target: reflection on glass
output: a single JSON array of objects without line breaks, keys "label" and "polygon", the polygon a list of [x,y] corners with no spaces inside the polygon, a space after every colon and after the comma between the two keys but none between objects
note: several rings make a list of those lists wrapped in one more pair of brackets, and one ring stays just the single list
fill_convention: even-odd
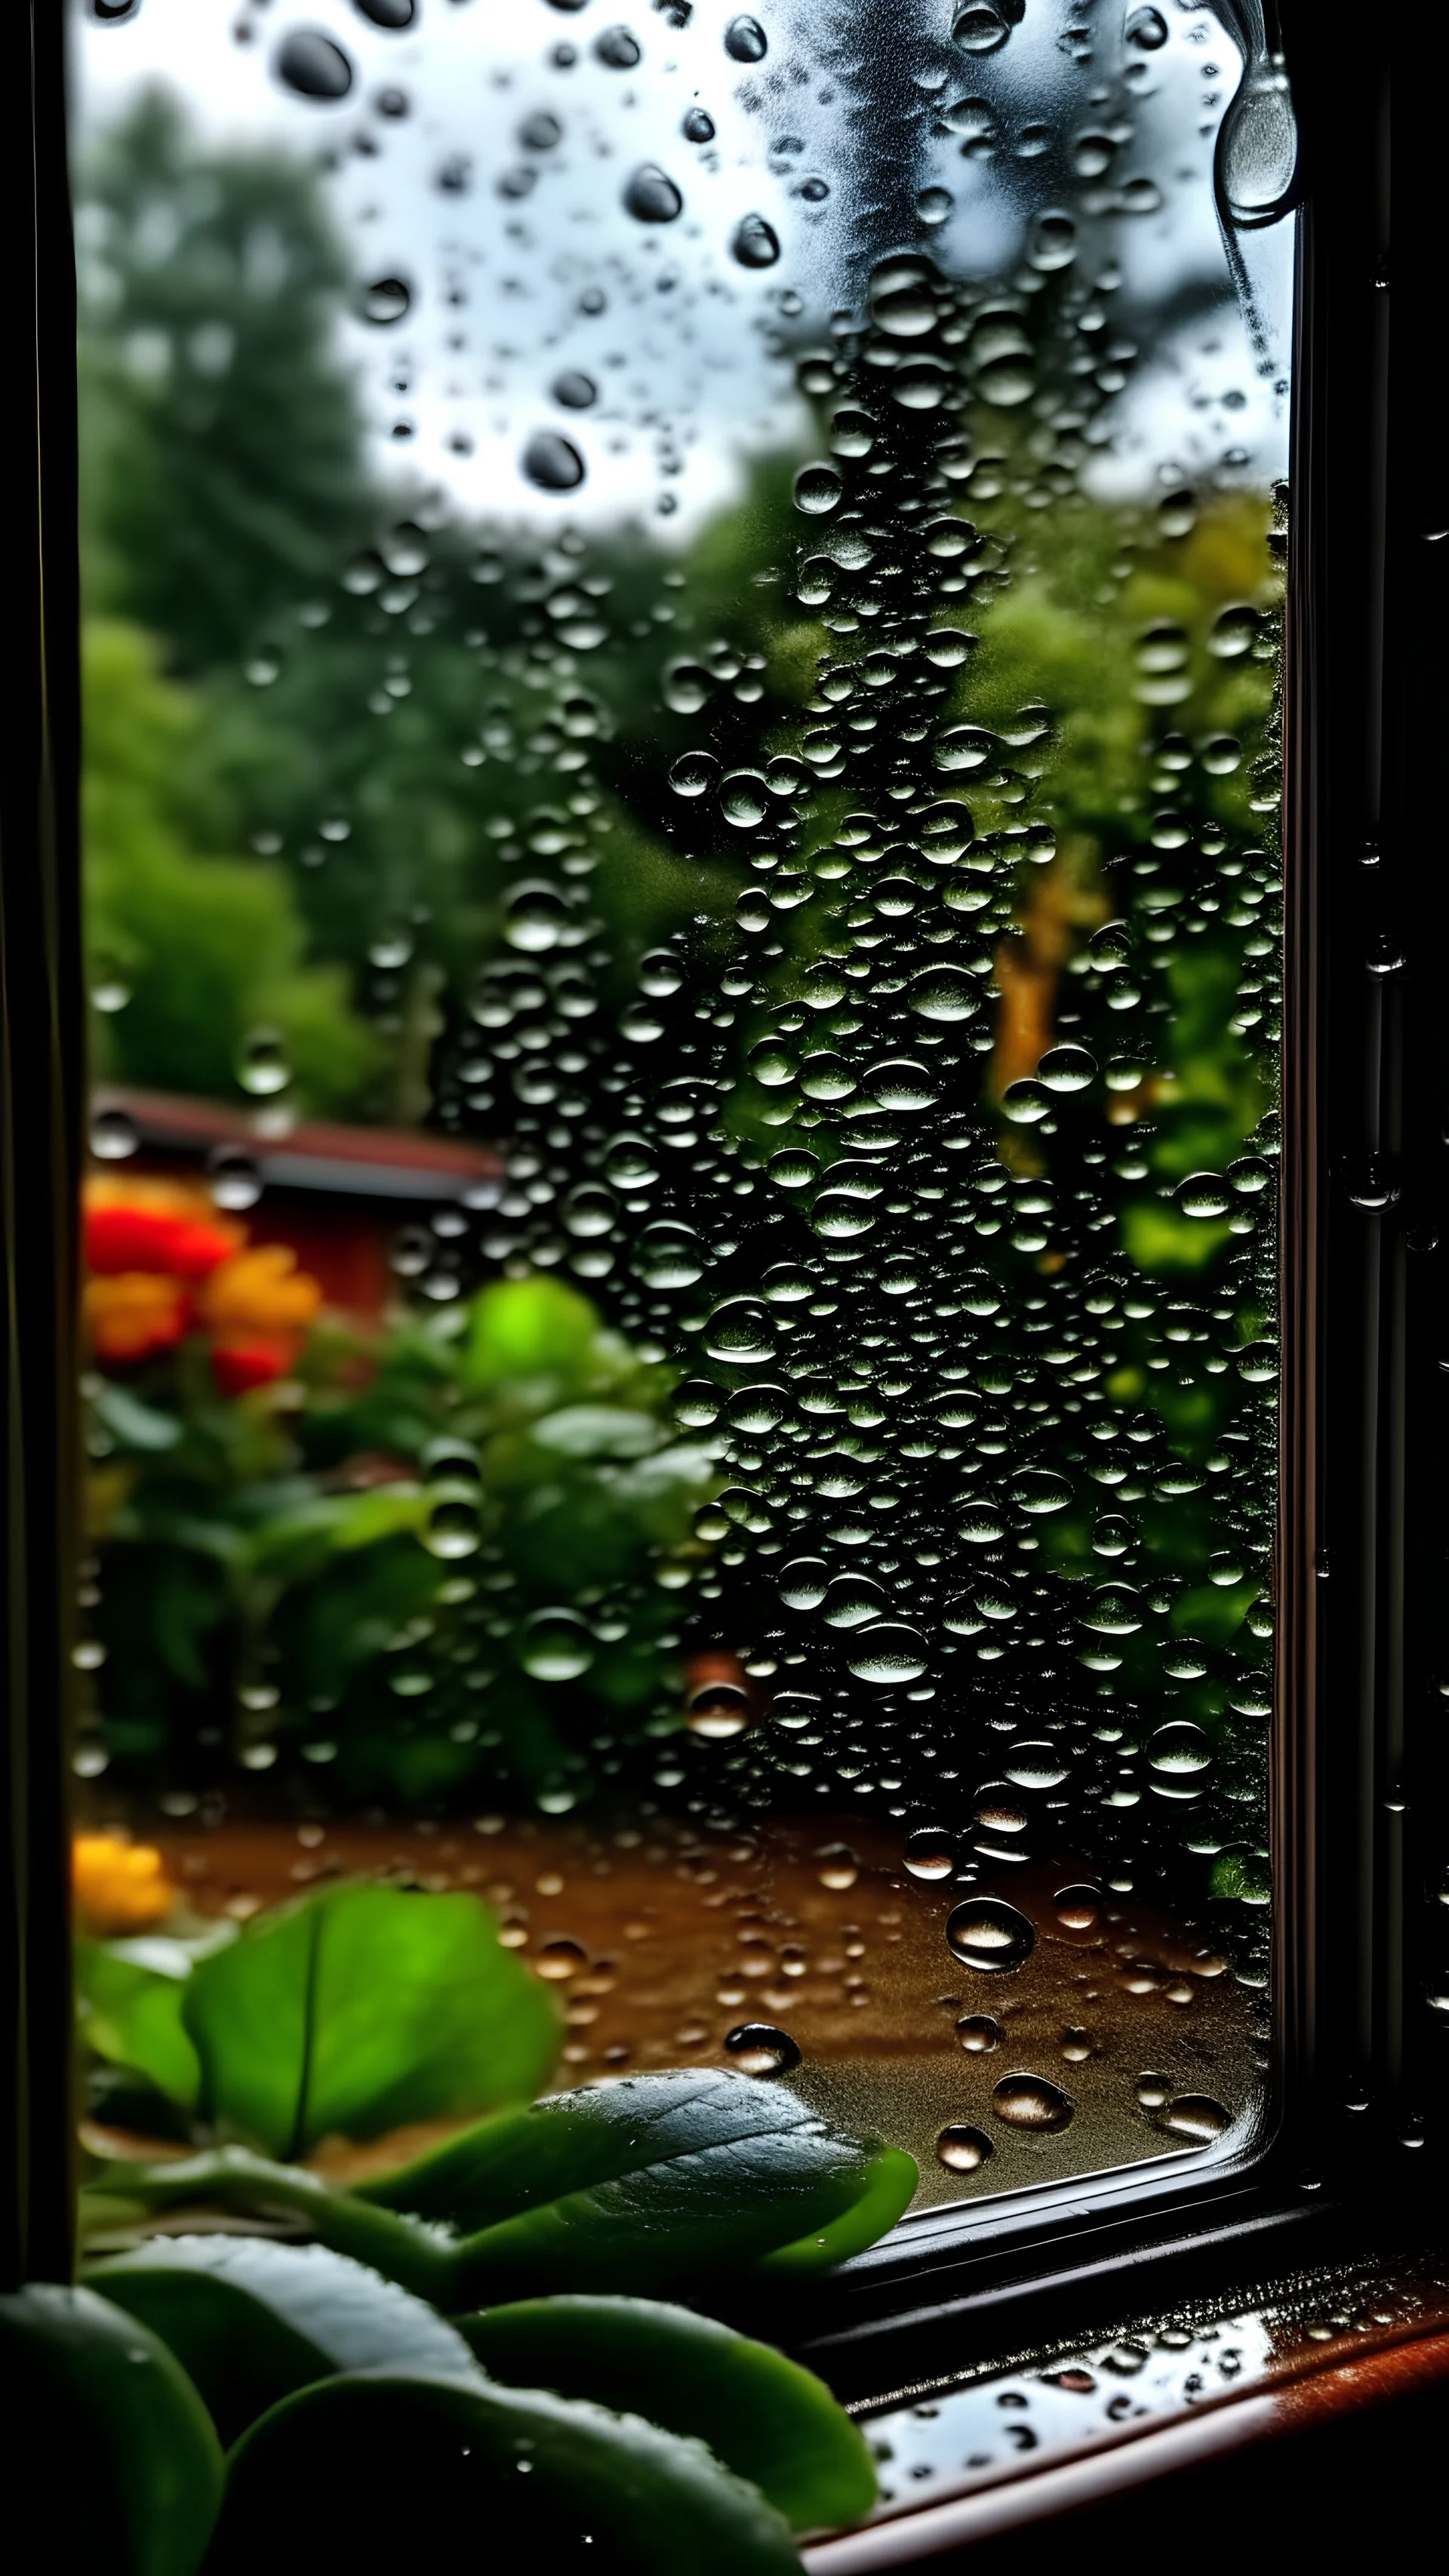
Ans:
[{"label": "reflection on glass", "polygon": [[509,1943],[567,1995],[564,2079],[684,2061],[776,2074],[915,2152],[929,2204],[1245,2137],[1260,2101],[1266,1909],[1278,951],[1272,478],[1282,449],[1286,228],[1213,166],[1244,58],[1284,126],[1271,53],[1201,9],[914,5],[881,45],[871,17],[664,0],[615,25],[598,6],[265,9],[150,1],[79,36],[78,212],[84,316],[88,903],[98,1085],[87,1221],[94,1556],[85,1583],[91,1710],[77,1759],[98,1828],[127,1824],[163,1857],[112,1859],[111,1928],[142,1928],[173,1904],[237,1919],[329,1871],[390,1866],[488,1895]]}]

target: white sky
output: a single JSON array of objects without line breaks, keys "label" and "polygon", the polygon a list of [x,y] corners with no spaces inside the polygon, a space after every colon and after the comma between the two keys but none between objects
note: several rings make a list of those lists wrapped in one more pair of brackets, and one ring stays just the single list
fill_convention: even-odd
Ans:
[{"label": "white sky", "polygon": [[[268,138],[303,153],[338,152],[328,187],[362,279],[402,276],[412,289],[408,315],[392,327],[346,326],[381,464],[439,484],[468,512],[578,523],[671,511],[680,533],[732,496],[743,455],[810,437],[788,363],[766,345],[784,293],[819,318],[860,293],[851,271],[849,85],[830,53],[830,15],[810,0],[754,0],[770,49],[757,69],[726,53],[730,0],[698,0],[683,31],[644,0],[593,0],[568,11],[545,0],[420,0],[413,31],[378,31],[349,0],[147,0],[121,23],[74,19],[77,111],[82,129],[111,119],[143,83],[161,78],[181,94],[196,125],[219,139]],[[1225,301],[1135,372],[1105,480],[1117,490],[1212,469],[1232,449],[1256,477],[1281,470],[1282,406],[1254,370],[1231,296],[1209,186],[1213,130],[1238,78],[1237,56],[1208,11],[1162,0],[1168,42],[1138,63],[1135,142],[1124,149],[1117,176],[1149,171],[1164,189],[1163,211],[1113,222],[1126,299],[1163,300],[1189,276],[1218,281]],[[1034,0],[998,55],[970,57],[949,43],[953,0],[916,0],[915,70],[941,96],[990,95],[1010,122],[1090,119],[1078,75],[1060,47],[1067,0]],[[1022,160],[964,161],[953,138],[921,177],[950,189],[955,207],[928,245],[946,267],[982,275],[1014,259],[1033,172]],[[282,36],[298,26],[330,34],[354,65],[352,92],[336,105],[298,99],[272,69]],[[585,485],[566,495],[540,495],[518,472],[526,438],[548,427],[570,436],[587,462]],[[659,162],[684,196],[677,222],[642,225],[623,209],[623,186],[640,162]],[[782,243],[778,265],[752,273],[730,256],[734,229],[746,214],[763,215]],[[612,69],[593,52],[600,34],[627,25],[642,51],[637,69]],[[562,409],[550,391],[563,369],[583,370],[600,388],[592,408]],[[542,109],[564,129],[552,150],[521,150],[518,127]],[[704,149],[683,139],[680,120],[696,104],[709,110],[717,138]],[[498,181],[531,162],[539,176],[526,197],[499,196]],[[1280,304],[1285,246],[1257,237]],[[1124,0],[1100,0],[1103,62],[1121,40],[1106,19]],[[437,186],[450,162],[469,174],[464,194]],[[389,117],[379,94],[403,92],[408,112]],[[800,186],[823,179],[831,193],[812,204]],[[560,44],[577,51],[570,68],[552,59]]]}]

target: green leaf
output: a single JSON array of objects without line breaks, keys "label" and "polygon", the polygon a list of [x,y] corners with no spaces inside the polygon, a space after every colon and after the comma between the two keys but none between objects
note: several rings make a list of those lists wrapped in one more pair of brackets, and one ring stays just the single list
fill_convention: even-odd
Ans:
[{"label": "green leaf", "polygon": [[195,2103],[201,2079],[197,2054],[182,2024],[182,2007],[194,1962],[182,1944],[159,1937],[104,1943],[82,1939],[76,1944],[76,1981],[82,2036],[99,2055],[145,2074],[165,2095],[189,2107]]},{"label": "green leaf", "polygon": [[108,1379],[97,1379],[91,1399],[93,1412],[120,1451],[144,1455],[163,1453],[179,1445],[185,1427],[175,1415],[146,1404],[130,1390]]},{"label": "green leaf", "polygon": [[570,1458],[637,1459],[661,1446],[661,1428],[653,1416],[637,1411],[606,1405],[574,1405],[549,1414],[532,1424],[530,1436],[539,1447]]},{"label": "green leaf", "polygon": [[586,2565],[594,2576],[677,2576],[683,2551],[693,2576],[800,2576],[787,2525],[757,2492],[722,2468],[703,2446],[635,2419],[543,2393],[391,2373],[334,2379],[284,2401],[252,2428],[232,2456],[225,2509],[209,2569],[221,2576],[315,2576],[322,2569],[404,2567],[417,2563],[470,2568],[506,2560],[553,2571]]},{"label": "green leaf", "polygon": [[133,2235],[161,2214],[176,2211],[232,2215],[265,2222],[281,2219],[302,2225],[310,2237],[435,2304],[446,2304],[453,2264],[452,2248],[433,2229],[332,2188],[305,2166],[273,2163],[240,2147],[226,2147],[156,2163],[110,2160],[99,2178],[81,2191],[79,2212],[83,2242],[114,2251],[118,2234]]},{"label": "green leaf", "polygon": [[876,2481],[866,2440],[821,2380],[775,2350],[679,2306],[626,2297],[561,2296],[500,2307],[459,2321],[460,2331],[492,2377],[512,2385],[547,2388],[564,2397],[591,2399],[705,2441],[726,2466],[752,2481],[798,2531],[858,2521],[876,2501]]},{"label": "green leaf", "polygon": [[909,2207],[919,2183],[919,2172],[913,2158],[903,2149],[883,2148],[874,2155],[865,2169],[864,2186],[856,2200],[841,2215],[820,2230],[764,2255],[759,2268],[766,2272],[808,2273],[823,2270],[863,2251],[889,2231]]},{"label": "green leaf", "polygon": [[537,1276],[521,1280],[496,1282],[473,1301],[465,1359],[468,1382],[480,1389],[491,1389],[517,1381],[550,1377],[582,1385],[598,1331],[598,1317],[588,1300],[553,1277]]},{"label": "green leaf", "polygon": [[551,2098],[512,2118],[478,2126],[400,2171],[362,2186],[360,2197],[457,2229],[465,2238],[453,2257],[453,2307],[505,2296],[569,2288],[644,2292],[759,2256],[828,2226],[859,2201],[879,2147],[831,2128],[784,2087],[727,2071],[621,2078]]},{"label": "green leaf", "polygon": [[467,2342],[429,2306],[378,2273],[319,2244],[298,2247],[254,2237],[207,2236],[160,2238],[89,2273],[89,2287],[140,2321],[165,2343],[193,2380],[228,2448],[266,2409],[302,2387],[342,2372],[390,2368],[478,2376]]},{"label": "green leaf", "polygon": [[88,2290],[36,2284],[0,2297],[0,2376],[6,2387],[5,2519],[13,2541],[37,2565],[62,2571],[105,2571],[105,2576],[193,2576],[207,2545],[222,2494],[222,2455],[215,2431],[200,2398],[173,2355],[145,2327]]},{"label": "green leaf", "polygon": [[549,1992],[497,1941],[493,1917],[480,1900],[466,1894],[418,1895],[358,1883],[333,1889],[255,1922],[232,1947],[203,1961],[184,1996],[183,2022],[201,2063],[201,2114],[225,2133],[254,2142],[263,2152],[295,2160],[331,2133],[364,2139],[414,2121],[449,2119],[529,2098],[546,2081],[558,2053],[558,2010]]}]

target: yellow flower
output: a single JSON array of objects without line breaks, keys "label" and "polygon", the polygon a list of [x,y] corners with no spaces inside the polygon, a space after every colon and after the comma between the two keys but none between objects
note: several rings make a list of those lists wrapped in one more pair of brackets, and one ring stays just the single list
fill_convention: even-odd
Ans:
[{"label": "yellow flower", "polygon": [[119,1275],[89,1278],[83,1290],[84,1319],[91,1344],[100,1360],[124,1363],[140,1360],[157,1351],[173,1348],[186,1329],[187,1299],[185,1286],[172,1276],[128,1271]]},{"label": "yellow flower", "polygon": [[290,1339],[304,1332],[321,1307],[322,1293],[317,1280],[296,1268],[296,1256],[287,1245],[269,1244],[249,1247],[218,1266],[196,1296],[198,1311],[219,1340],[231,1346],[258,1339]]},{"label": "yellow flower", "polygon": [[98,1937],[142,1933],[167,1919],[175,1900],[175,1891],[166,1876],[160,1852],[151,1846],[134,1845],[117,1833],[79,1834],[74,1838],[72,1850],[72,1881],[77,1913],[84,1929]]}]

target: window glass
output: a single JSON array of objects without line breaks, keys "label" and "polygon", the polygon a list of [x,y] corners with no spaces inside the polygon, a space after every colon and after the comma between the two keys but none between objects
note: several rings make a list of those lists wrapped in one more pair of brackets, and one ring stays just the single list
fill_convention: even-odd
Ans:
[{"label": "window glass", "polygon": [[87,1207],[91,1526],[79,1767],[90,1821],[159,1851],[157,1909],[236,1919],[332,1871],[383,1868],[487,1895],[507,1941],[567,1996],[563,2081],[677,2062],[774,2072],[917,2154],[924,2206],[1246,2140],[1264,2098],[1280,899],[1275,718],[1292,120],[1255,12],[1018,0],[835,10],[662,0],[612,19],[604,2],[99,0],[75,25],[84,459],[87,912],[97,1086]]}]

